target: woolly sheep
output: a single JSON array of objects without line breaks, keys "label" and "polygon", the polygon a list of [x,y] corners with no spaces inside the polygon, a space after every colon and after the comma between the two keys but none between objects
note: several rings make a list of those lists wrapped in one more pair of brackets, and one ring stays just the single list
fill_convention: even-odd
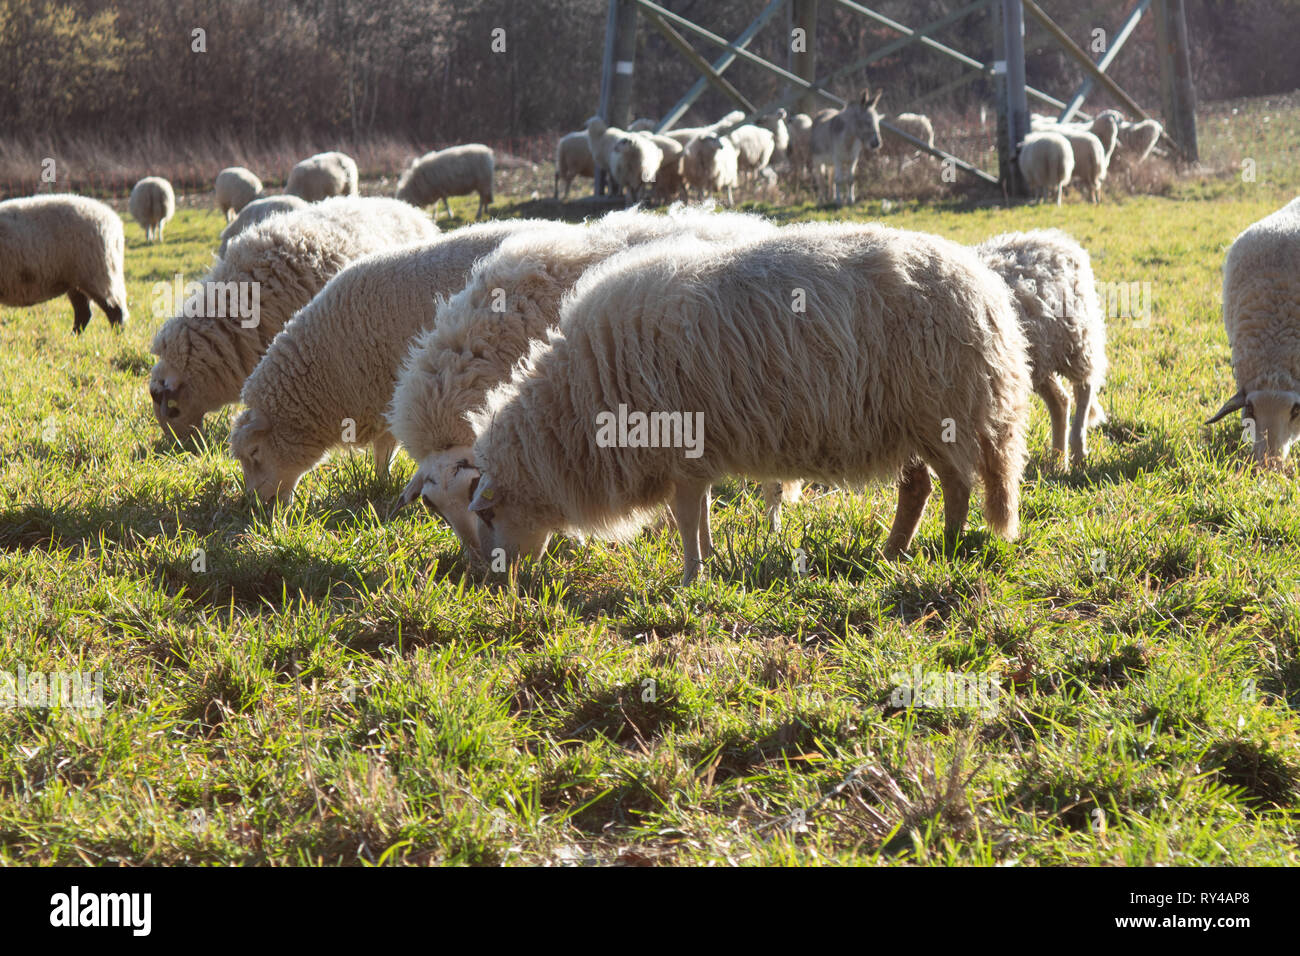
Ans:
[{"label": "woolly sheep", "polygon": [[714,123],[704,127],[686,127],[670,130],[663,134],[676,140],[684,146],[697,136],[713,134],[724,135],[733,127],[739,126],[746,115],[739,110],[730,112]]},{"label": "woolly sheep", "polygon": [[1097,136],[1103,147],[1107,163],[1111,160],[1117,142],[1119,125],[1122,118],[1117,111],[1109,110],[1097,115],[1085,128]]},{"label": "woolly sheep", "polygon": [[766,129],[773,133],[774,143],[774,149],[770,162],[774,165],[786,161],[790,140],[789,128],[786,123],[789,113],[782,107],[775,112],[759,118],[755,121],[757,125]]},{"label": "woolly sheep", "polygon": [[1028,134],[1020,145],[1017,156],[1019,168],[1029,190],[1041,199],[1051,199],[1054,193],[1058,208],[1062,201],[1062,191],[1073,175],[1074,167],[1074,154],[1070,141],[1057,132],[1044,130]]},{"label": "woolly sheep", "polygon": [[767,128],[753,124],[744,124],[732,130],[726,137],[737,150],[738,171],[752,175],[757,175],[767,168],[773,157],[776,146],[776,135]]},{"label": "woolly sheep", "polygon": [[1143,162],[1150,156],[1163,133],[1163,129],[1160,123],[1152,118],[1137,122],[1120,122],[1118,129],[1118,149],[1116,154],[1122,164],[1134,166]]},{"label": "woolly sheep", "polygon": [[729,207],[733,202],[733,190],[738,184],[738,152],[730,140],[715,133],[693,137],[684,149],[683,176],[687,188],[705,196],[725,189]]},{"label": "woolly sheep", "polygon": [[1227,253],[1223,269],[1223,319],[1231,351],[1233,372],[1238,390],[1207,423],[1215,423],[1234,410],[1242,410],[1249,435],[1253,435],[1253,457],[1262,466],[1280,470],[1293,442],[1300,436],[1300,197],[1251,226],[1237,237]]},{"label": "woolly sheep", "polygon": [[221,241],[218,250],[218,256],[224,256],[231,241],[237,236],[276,213],[294,211],[306,208],[309,204],[297,196],[279,195],[254,200],[242,209],[237,217],[224,228],[219,237]]},{"label": "woolly sheep", "polygon": [[824,189],[823,201],[843,205],[846,197],[851,206],[855,201],[855,187],[854,183],[860,152],[863,147],[877,151],[881,146],[879,123],[881,116],[877,108],[883,91],[877,90],[873,98],[869,89],[864,89],[859,97],[838,111],[824,110],[818,113],[811,130],[810,145],[810,160],[819,193]]},{"label": "woolly sheep", "polygon": [[564,197],[567,201],[573,179],[580,175],[595,178],[595,167],[591,151],[590,141],[585,131],[578,131],[567,134],[559,140],[557,145],[555,179],[555,198],[560,199],[559,187],[562,180],[564,184]]},{"label": "woolly sheep", "polygon": [[[885,549],[892,555],[909,547],[932,487],[926,463],[937,471],[944,497],[946,547],[952,549],[963,529],[975,475],[983,477],[988,524],[1009,538],[1016,536],[1029,381],[1025,345],[1005,284],[967,249],[941,238],[868,224],[803,224],[767,237],[728,245],[678,238],[633,250],[588,271],[565,302],[559,326],[471,418],[477,438],[472,451],[482,473],[471,501],[481,553],[491,560],[538,556],[554,531],[627,539],[661,502],[671,500],[683,542],[685,582],[692,580],[709,549],[708,504],[710,485],[726,474],[742,474],[768,481],[803,475],[831,483],[900,476],[899,505]],[[807,312],[792,311],[789,296],[796,287],[807,293]],[[628,411],[649,417],[651,436],[633,423]]]},{"label": "woolly sheep", "polygon": [[296,164],[290,172],[285,189],[285,194],[297,196],[308,202],[315,202],[337,196],[358,196],[358,171],[355,161],[349,156],[337,150],[314,155]]},{"label": "woolly sheep", "polygon": [[594,165],[597,171],[609,172],[611,160],[610,153],[613,146],[624,133],[619,129],[610,127],[599,115],[589,118],[585,126]]},{"label": "woolly sheep", "polygon": [[132,189],[128,203],[129,210],[133,218],[145,229],[147,241],[163,241],[164,226],[175,214],[175,198],[173,188],[167,180],[160,177],[146,177],[138,182]]},{"label": "woolly sheep", "polygon": [[1107,372],[1105,321],[1088,252],[1075,239],[1056,229],[1000,234],[976,246],[977,255],[1011,288],[1021,328],[1026,337],[1033,389],[1043,398],[1051,418],[1053,452],[1065,454],[1069,398],[1055,376],[1059,375],[1074,386],[1075,412],[1069,427],[1069,457],[1078,465],[1086,456],[1086,431],[1089,425],[1106,420],[1097,398]]},{"label": "woolly sheep", "polygon": [[656,134],[646,134],[660,149],[662,158],[654,180],[654,197],[664,202],[684,197],[684,149],[682,145],[669,137]]},{"label": "woolly sheep", "polygon": [[627,193],[631,202],[636,202],[653,184],[663,158],[663,152],[651,139],[643,134],[628,134],[617,141],[610,150],[610,171],[615,183]]},{"label": "woolly sheep", "polygon": [[263,185],[259,178],[249,170],[243,167],[230,167],[224,169],[218,174],[215,184],[215,195],[218,208],[229,223],[244,207],[262,194]]},{"label": "woolly sheep", "polygon": [[402,505],[421,499],[449,522],[474,554],[473,524],[467,509],[476,473],[472,454],[473,432],[464,416],[482,403],[489,389],[509,379],[511,369],[558,321],[561,301],[587,268],[634,245],[655,241],[668,236],[693,236],[715,241],[774,232],[775,227],[759,217],[674,205],[665,216],[633,210],[610,214],[586,227],[559,223],[547,230],[507,239],[494,254],[479,262],[464,289],[439,307],[435,327],[414,342],[393,394],[388,420],[392,433],[420,465],[401,496]]},{"label": "woolly sheep", "polygon": [[490,148],[481,144],[466,144],[428,153],[413,161],[399,180],[395,197],[421,207],[434,204],[435,219],[437,215],[436,203],[441,198],[449,219],[451,215],[448,197],[478,193],[479,201],[476,218],[483,218],[493,200],[494,154]]},{"label": "woolly sheep", "polygon": [[289,502],[300,478],[332,448],[345,444],[372,446],[377,473],[385,476],[395,443],[382,416],[393,392],[398,370],[412,336],[432,327],[440,298],[450,297],[464,286],[475,261],[492,252],[506,237],[544,226],[539,220],[524,220],[505,223],[487,223],[450,232],[431,242],[382,251],[360,258],[339,272],[285,326],[242,387],[241,400],[247,408],[230,429],[230,453],[241,463],[246,486],[265,501]]},{"label": "woolly sheep", "polygon": [[163,436],[190,439],[198,432],[205,414],[238,399],[243,384],[283,325],[348,263],[364,255],[405,243],[434,238],[438,228],[421,212],[395,199],[339,197],[293,212],[272,216],[234,239],[206,277],[174,303],[175,314],[156,332],[151,349],[159,358],[150,375],[149,392]]},{"label": "woolly sheep", "polygon": [[1072,181],[1078,181],[1093,203],[1100,203],[1101,185],[1107,174],[1107,164],[1104,146],[1096,135],[1083,129],[1066,125],[1061,125],[1054,128],[1053,132],[1065,138],[1070,143],[1073,159]]},{"label": "woolly sheep", "polygon": [[123,267],[125,242],[123,224],[115,212],[105,204],[89,198],[67,194],[56,194],[0,201],[0,304],[19,307],[31,306],[67,294],[74,310],[73,331],[80,334],[91,320],[90,301],[96,302],[112,326],[121,327],[129,317]]}]

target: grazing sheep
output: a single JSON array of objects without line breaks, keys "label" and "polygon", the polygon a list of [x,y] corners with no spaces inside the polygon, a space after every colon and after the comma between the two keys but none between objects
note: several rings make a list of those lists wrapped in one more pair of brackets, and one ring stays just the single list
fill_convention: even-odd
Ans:
[{"label": "grazing sheep", "polygon": [[660,201],[669,201],[685,198],[685,187],[683,178],[685,151],[681,144],[669,137],[656,134],[647,134],[663,154],[654,182],[653,198]]},{"label": "grazing sheep", "polygon": [[358,170],[354,160],[343,152],[332,151],[313,155],[295,165],[289,175],[285,189],[286,194],[296,196],[308,202],[315,202],[337,196],[358,196]]},{"label": "grazing sheep", "polygon": [[74,309],[73,332],[80,334],[91,320],[90,301],[99,306],[112,326],[121,327],[129,317],[123,266],[125,245],[123,223],[110,207],[93,199],[67,194],[57,194],[0,201],[0,305],[23,307],[34,305],[66,294]]},{"label": "grazing sheep", "polygon": [[173,304],[174,316],[159,328],[151,347],[159,358],[150,375],[149,391],[156,417],[165,437],[189,439],[199,431],[205,413],[237,400],[244,382],[284,324],[347,264],[363,255],[438,235],[437,226],[422,212],[394,199],[339,197],[293,212],[272,216],[234,239],[202,283],[190,283]]},{"label": "grazing sheep", "polygon": [[[888,120],[895,128],[908,134],[934,148],[934,131],[932,121],[925,114],[908,113],[900,113]],[[882,141],[881,155],[899,160],[900,170],[916,160],[916,158],[926,156],[911,143],[897,136],[889,135]]]},{"label": "grazing sheep", "polygon": [[215,182],[215,194],[217,206],[228,222],[232,219],[248,204],[260,196],[263,191],[263,185],[258,177],[245,167],[230,167],[222,170],[218,175]]},{"label": "grazing sheep", "polygon": [[750,179],[760,175],[768,168],[776,149],[776,137],[772,131],[759,125],[746,124],[737,127],[727,134],[726,138],[737,149],[738,171],[747,174]]},{"label": "grazing sheep", "polygon": [[590,141],[585,131],[578,131],[567,134],[559,140],[557,145],[555,179],[555,198],[560,199],[559,185],[562,180],[564,184],[564,194],[563,199],[567,200],[573,179],[579,175],[594,178],[595,174],[595,167],[591,151]]},{"label": "grazing sheep", "polygon": [[1223,319],[1232,353],[1233,372],[1238,390],[1207,423],[1215,423],[1231,412],[1240,409],[1253,440],[1253,457],[1262,466],[1280,470],[1292,444],[1300,435],[1300,198],[1242,231],[1230,247],[1223,268]]},{"label": "grazing sheep", "polygon": [[1103,147],[1108,166],[1112,156],[1117,142],[1119,127],[1122,118],[1118,112],[1113,110],[1107,110],[1094,117],[1093,121],[1084,128],[1098,137]]},{"label": "grazing sheep", "polygon": [[609,173],[611,161],[610,153],[614,145],[622,136],[627,135],[621,130],[609,127],[605,121],[599,116],[592,116],[585,125],[586,133],[588,138],[590,150],[596,170]]},{"label": "grazing sheep", "polygon": [[622,136],[612,147],[610,153],[610,171],[615,183],[628,194],[630,202],[636,202],[654,183],[657,172],[663,159],[663,152],[649,137],[639,133]]},{"label": "grazing sheep", "polygon": [[686,187],[703,196],[708,196],[715,192],[726,190],[727,206],[733,205],[733,189],[738,186],[738,152],[730,140],[715,133],[695,136],[686,146],[683,165],[683,176]]},{"label": "grazing sheep", "polygon": [[855,203],[855,187],[854,183],[860,152],[863,147],[878,151],[881,146],[879,123],[882,116],[877,109],[883,91],[877,90],[873,98],[869,89],[864,89],[859,99],[849,103],[841,111],[825,110],[818,113],[811,130],[810,147],[810,161],[821,201],[844,205],[846,195],[850,206]]},{"label": "grazing sheep", "polygon": [[698,136],[713,134],[723,135],[731,128],[740,125],[746,115],[739,110],[730,112],[714,123],[703,127],[685,127],[667,131],[663,134],[676,140],[684,146]]},{"label": "grazing sheep", "polygon": [[1163,132],[1161,124],[1152,118],[1138,122],[1120,122],[1118,129],[1118,148],[1117,155],[1122,165],[1135,166],[1145,161],[1154,150]]},{"label": "grazing sheep", "polygon": [[1056,131],[1042,130],[1028,135],[1019,146],[1016,160],[1029,190],[1040,199],[1050,200],[1054,194],[1058,208],[1062,202],[1062,191],[1073,175],[1074,167],[1074,153],[1070,141]]},{"label": "grazing sheep", "polygon": [[401,499],[404,505],[421,498],[448,521],[473,550],[473,524],[467,509],[474,479],[473,432],[464,415],[482,403],[489,389],[507,380],[513,367],[558,321],[561,302],[586,269],[632,246],[672,236],[692,236],[715,242],[775,232],[774,226],[757,216],[709,211],[677,205],[664,216],[633,210],[610,214],[585,227],[558,223],[549,229],[507,239],[496,252],[479,263],[463,290],[440,306],[434,329],[415,340],[395,389],[388,419],[392,433],[419,464]]},{"label": "grazing sheep", "polygon": [[[868,224],[806,224],[788,227],[771,237],[721,245],[679,237],[633,250],[588,271],[563,305],[560,324],[471,419],[477,436],[472,453],[482,472],[471,501],[480,551],[488,561],[539,555],[555,531],[625,539],[664,501],[671,500],[682,539],[688,583],[709,551],[708,498],[711,485],[724,475],[742,474],[766,481],[805,476],[831,483],[900,476],[899,505],[886,548],[891,555],[909,547],[932,487],[926,462],[937,471],[944,495],[946,548],[954,547],[964,525],[975,475],[984,478],[986,521],[1009,539],[1016,536],[1029,382],[1025,345],[1006,285],[969,250],[945,239]],[[806,313],[790,308],[795,289],[806,294]]]},{"label": "grazing sheep", "polygon": [[129,210],[133,218],[145,229],[147,241],[162,241],[165,224],[175,215],[175,198],[173,188],[167,180],[160,177],[146,177],[138,182],[132,189],[128,203]]},{"label": "grazing sheep", "polygon": [[386,475],[395,442],[383,418],[410,338],[432,327],[439,302],[463,288],[476,261],[494,251],[505,238],[546,224],[532,219],[505,223],[487,223],[456,230],[427,243],[386,250],[360,258],[339,272],[287,323],[244,384],[240,398],[247,408],[231,427],[230,451],[241,462],[246,486],[266,501],[290,502],[298,480],[332,448],[345,444],[372,446],[377,474]]},{"label": "grazing sheep", "polygon": [[1043,398],[1051,418],[1053,452],[1064,455],[1070,400],[1055,376],[1059,375],[1074,386],[1075,411],[1069,427],[1069,450],[1072,463],[1081,464],[1086,454],[1086,431],[1089,425],[1106,420],[1096,395],[1104,384],[1107,369],[1105,321],[1088,252],[1065,232],[1052,229],[1009,233],[993,237],[976,247],[977,255],[1010,286],[1027,342],[1033,389]]},{"label": "grazing sheep", "polygon": [[244,207],[236,218],[225,227],[219,237],[221,241],[218,250],[218,257],[224,256],[231,241],[237,236],[276,213],[294,211],[306,208],[309,204],[296,196],[280,195],[255,200]]},{"label": "grazing sheep", "polygon": [[786,121],[789,113],[782,107],[775,112],[759,118],[755,121],[757,125],[766,129],[773,133],[774,141],[774,150],[770,160],[771,165],[776,165],[786,161],[790,142],[790,133]]},{"label": "grazing sheep", "polygon": [[395,197],[421,207],[433,204],[435,219],[437,215],[436,203],[441,198],[449,219],[451,215],[448,197],[478,193],[479,199],[476,220],[486,215],[493,198],[494,154],[490,148],[481,144],[466,144],[428,153],[412,162],[399,180]]},{"label": "grazing sheep", "polygon": [[1107,164],[1104,146],[1097,136],[1081,128],[1060,124],[1051,131],[1066,139],[1070,144],[1073,160],[1073,168],[1070,181],[1078,181],[1086,195],[1095,203],[1100,202],[1101,184],[1107,176]]}]

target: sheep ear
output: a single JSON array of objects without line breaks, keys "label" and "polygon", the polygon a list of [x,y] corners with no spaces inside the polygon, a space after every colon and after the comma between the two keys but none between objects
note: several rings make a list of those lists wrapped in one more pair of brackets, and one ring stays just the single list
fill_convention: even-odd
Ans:
[{"label": "sheep ear", "polygon": [[421,497],[424,480],[417,469],[416,475],[409,481],[395,503],[394,509],[399,510],[411,504]]},{"label": "sheep ear", "polygon": [[1246,394],[1243,389],[1228,399],[1215,415],[1206,421],[1205,424],[1212,424],[1217,422],[1232,412],[1242,409],[1246,403]]},{"label": "sheep ear", "polygon": [[883,89],[878,89],[868,105],[873,109],[876,108],[880,101],[883,94]]},{"label": "sheep ear", "polygon": [[471,485],[469,511],[475,513],[489,511],[501,503],[503,496],[493,485],[490,476],[475,477]]},{"label": "sheep ear", "polygon": [[870,89],[868,87],[864,87],[861,96],[861,102],[863,106],[867,107],[872,106]]}]

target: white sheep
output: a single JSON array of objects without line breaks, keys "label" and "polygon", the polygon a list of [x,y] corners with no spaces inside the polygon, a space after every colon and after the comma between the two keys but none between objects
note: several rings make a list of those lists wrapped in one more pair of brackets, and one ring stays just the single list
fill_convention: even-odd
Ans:
[{"label": "white sheep", "polygon": [[1215,423],[1234,410],[1243,410],[1248,437],[1253,438],[1253,456],[1260,465],[1280,470],[1293,442],[1300,436],[1300,197],[1251,226],[1236,238],[1227,254],[1223,268],[1223,319],[1231,351],[1233,373],[1238,390],[1207,423]]},{"label": "white sheep", "polygon": [[648,136],[661,151],[662,158],[654,179],[653,196],[657,201],[668,201],[685,198],[684,181],[683,177],[685,153],[683,145],[669,137],[656,134],[642,134]]},{"label": "white sheep", "polygon": [[1135,166],[1145,161],[1155,149],[1164,129],[1159,122],[1153,119],[1147,119],[1139,122],[1120,122],[1118,129],[1118,149],[1116,154],[1122,165]]},{"label": "white sheep", "polygon": [[1054,194],[1057,206],[1061,206],[1063,189],[1072,178],[1074,169],[1074,154],[1071,142],[1059,133],[1051,130],[1041,130],[1028,134],[1019,146],[1016,159],[1022,175],[1029,190],[1040,199],[1050,200]]},{"label": "white sheep", "polygon": [[420,207],[433,205],[435,218],[437,214],[436,204],[439,199],[443,201],[447,217],[452,217],[448,197],[477,193],[479,197],[476,219],[485,216],[493,200],[494,154],[490,148],[481,144],[466,144],[428,153],[412,161],[398,182],[396,197]]},{"label": "white sheep", "polygon": [[494,251],[506,237],[545,225],[539,220],[516,220],[505,223],[486,223],[449,232],[431,242],[404,246],[365,256],[344,268],[284,326],[242,388],[241,401],[247,408],[230,428],[230,452],[242,465],[246,486],[266,501],[290,502],[298,481],[331,449],[345,444],[372,447],[377,475],[386,475],[395,442],[384,420],[384,411],[392,395],[399,368],[412,337],[432,327],[439,302],[461,290],[475,262]]},{"label": "white sheep", "polygon": [[235,218],[221,232],[218,256],[224,256],[231,241],[237,236],[276,213],[294,211],[306,208],[310,204],[296,196],[279,195],[258,199],[246,205]]},{"label": "white sheep", "polygon": [[733,204],[733,191],[738,185],[738,152],[730,140],[714,132],[694,137],[686,144],[683,162],[683,177],[686,187],[705,197],[725,189],[728,206]]},{"label": "white sheep", "polygon": [[786,121],[789,115],[785,109],[781,108],[774,112],[758,118],[756,124],[772,132],[774,139],[774,150],[770,160],[770,165],[776,165],[786,161],[790,142],[790,133]]},{"label": "white sheep", "polygon": [[713,134],[720,135],[725,135],[730,129],[739,125],[746,115],[742,111],[736,110],[727,114],[714,123],[701,127],[686,127],[669,130],[663,134],[676,140],[684,146],[697,136]]},{"label": "white sheep", "polygon": [[633,210],[610,214],[587,226],[556,223],[552,228],[506,239],[495,253],[479,262],[464,289],[440,306],[434,328],[415,340],[395,389],[388,419],[392,433],[419,464],[401,499],[404,505],[420,499],[450,522],[464,541],[473,531],[467,507],[476,472],[470,448],[474,434],[464,415],[482,403],[489,389],[509,379],[511,368],[558,322],[561,302],[587,268],[632,246],[671,236],[693,236],[714,242],[774,232],[775,227],[759,217],[674,205],[665,216]]},{"label": "white sheep", "polygon": [[855,177],[861,148],[877,150],[881,147],[879,123],[881,116],[877,108],[883,91],[877,90],[873,98],[869,89],[864,89],[860,97],[839,110],[822,110],[814,119],[809,143],[811,165],[821,201],[843,205],[846,200],[851,206],[855,201]]},{"label": "white sheep", "polygon": [[595,167],[591,151],[590,141],[585,131],[577,131],[565,135],[558,141],[555,165],[555,199],[561,199],[559,188],[560,182],[564,182],[564,194],[563,199],[567,200],[573,179],[578,176],[595,177]]},{"label": "white sheep", "polygon": [[624,134],[622,130],[610,127],[600,116],[594,116],[588,119],[585,127],[594,166],[597,171],[609,172],[611,161],[610,153],[614,145]]},{"label": "white sheep", "polygon": [[0,304],[19,307],[31,306],[67,294],[74,310],[73,331],[80,334],[91,320],[90,301],[99,306],[112,326],[121,327],[129,317],[123,265],[125,244],[122,220],[105,204],[89,198],[67,194],[56,194],[0,201]]},{"label": "white sheep", "polygon": [[217,206],[228,222],[232,219],[248,204],[262,195],[263,185],[259,178],[249,170],[243,167],[228,167],[219,172],[215,182],[215,195]]},{"label": "white sheep", "polygon": [[393,199],[341,197],[311,205],[300,211],[274,215],[234,239],[203,281],[181,288],[172,305],[175,314],[158,329],[151,346],[158,359],[150,374],[149,391],[155,415],[164,435],[188,440],[198,432],[205,414],[237,400],[245,380],[282,326],[348,263],[364,255],[409,242],[432,239],[439,232],[429,217],[407,204]]},{"label": "white sheep", "polygon": [[128,208],[132,216],[145,229],[147,241],[162,241],[165,224],[175,215],[175,198],[172,186],[166,179],[159,177],[147,177],[136,183],[129,196]]},{"label": "white sheep", "polygon": [[350,156],[336,150],[316,154],[297,163],[290,172],[285,187],[285,194],[297,196],[308,202],[315,202],[337,196],[358,196],[358,171],[356,163]]},{"label": "white sheep", "polygon": [[1069,454],[1074,464],[1081,464],[1086,454],[1086,431],[1088,426],[1106,420],[1098,399],[1107,371],[1105,320],[1089,255],[1075,239],[1057,229],[1000,234],[976,246],[977,255],[1011,288],[1022,332],[1026,335],[1033,388],[1044,400],[1051,418],[1053,452],[1065,455],[1070,400],[1055,376],[1059,375],[1073,386],[1075,406],[1073,419],[1069,423]]},{"label": "white sheep", "polygon": [[652,139],[644,134],[637,133],[624,135],[616,141],[610,151],[610,174],[619,188],[627,193],[630,202],[636,202],[653,186],[657,172],[663,160],[663,152]]},{"label": "white sheep", "polygon": [[761,176],[772,160],[776,147],[776,136],[770,129],[754,124],[744,124],[732,130],[725,138],[737,149],[738,171],[751,177]]},{"label": "white sheep", "polygon": [[1084,129],[1068,125],[1057,125],[1052,131],[1066,139],[1070,144],[1073,160],[1071,181],[1078,181],[1084,192],[1094,204],[1100,202],[1101,186],[1107,175],[1107,162],[1104,146],[1096,135]]},{"label": "white sheep", "polygon": [[1102,144],[1108,166],[1112,157],[1118,138],[1119,127],[1122,117],[1117,111],[1108,110],[1096,115],[1090,124],[1084,128],[1096,135]]},{"label": "white sheep", "polygon": [[[885,549],[892,555],[909,547],[932,487],[927,464],[935,468],[944,492],[945,547],[953,549],[964,526],[975,476],[983,477],[987,523],[1010,539],[1016,536],[1029,387],[1025,344],[1005,284],[968,249],[941,238],[868,224],[802,224],[772,236],[728,245],[677,237],[628,252],[588,271],[565,302],[559,326],[471,418],[477,437],[472,454],[482,472],[469,507],[478,519],[474,540],[487,562],[539,555],[554,531],[626,539],[665,501],[671,501],[682,539],[688,583],[709,551],[708,500],[711,485],[725,475],[740,474],[767,481],[805,476],[834,484],[900,477],[899,505]],[[806,312],[790,308],[795,289],[805,293]]]}]

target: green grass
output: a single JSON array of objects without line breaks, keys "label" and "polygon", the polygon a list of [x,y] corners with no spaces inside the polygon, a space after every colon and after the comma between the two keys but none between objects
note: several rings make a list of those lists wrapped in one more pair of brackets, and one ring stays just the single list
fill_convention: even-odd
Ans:
[{"label": "green grass", "polygon": [[[1105,424],[1086,467],[1067,472],[1048,459],[1047,414],[1035,403],[1021,540],[1010,545],[986,535],[978,507],[957,557],[942,557],[938,504],[927,512],[914,559],[891,563],[880,556],[893,492],[812,490],[775,536],[766,531],[753,487],[721,486],[714,521],[721,552],[705,579],[683,590],[676,536],[660,528],[627,547],[561,542],[513,588],[470,575],[446,526],[387,507],[413,466],[403,457],[391,482],[379,485],[363,459],[337,456],[308,476],[291,511],[251,510],[224,445],[230,410],[208,423],[206,452],[175,451],[160,441],[146,395],[152,283],[204,271],[222,224],[213,211],[184,207],[158,247],[129,222],[127,262],[133,321],[122,335],[110,331],[98,311],[84,337],[73,338],[67,301],[0,313],[0,670],[103,672],[103,716],[40,707],[0,710],[0,863],[600,863],[1259,864],[1296,863],[1300,782],[1296,708],[1300,703],[1300,499],[1291,476],[1253,474],[1232,425],[1200,426],[1232,388],[1219,310],[1219,264],[1235,233],[1294,195],[1296,183],[1208,176],[1179,181],[1172,196],[1056,208],[865,203],[847,214],[974,241],[1005,229],[1063,225],[1092,251],[1099,279],[1151,283],[1155,316],[1147,326],[1112,320]],[[996,708],[899,706],[893,688],[910,671],[995,675]],[[828,211],[804,206],[771,211],[786,219],[830,218]]]}]

